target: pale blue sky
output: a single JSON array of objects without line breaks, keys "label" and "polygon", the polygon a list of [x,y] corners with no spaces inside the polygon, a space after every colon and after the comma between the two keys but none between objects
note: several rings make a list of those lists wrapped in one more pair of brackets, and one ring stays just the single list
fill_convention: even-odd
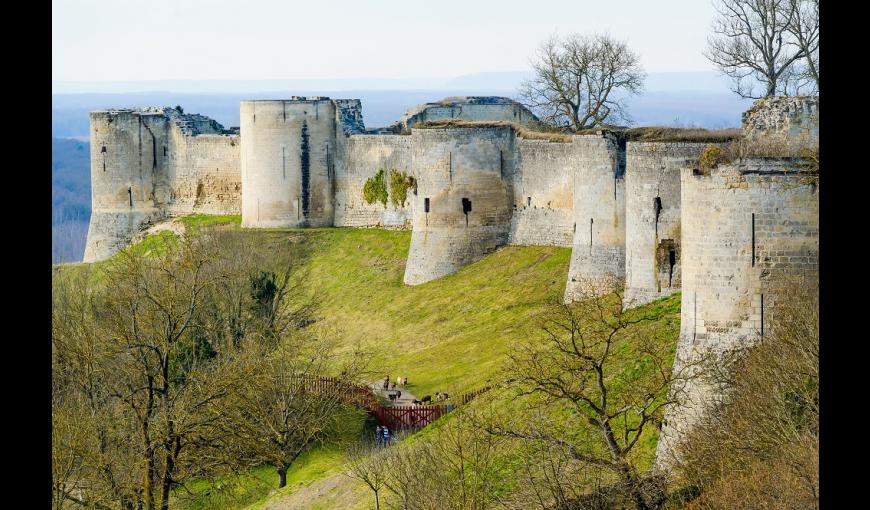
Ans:
[{"label": "pale blue sky", "polygon": [[52,79],[81,81],[130,80],[237,80],[328,78],[411,78],[456,76],[481,72],[525,70],[537,44],[555,30],[560,33],[605,31],[628,42],[640,54],[646,71],[710,71],[713,66],[701,55],[714,11],[709,0],[450,0],[427,1],[401,0],[318,0],[304,2],[264,0],[52,0]]}]

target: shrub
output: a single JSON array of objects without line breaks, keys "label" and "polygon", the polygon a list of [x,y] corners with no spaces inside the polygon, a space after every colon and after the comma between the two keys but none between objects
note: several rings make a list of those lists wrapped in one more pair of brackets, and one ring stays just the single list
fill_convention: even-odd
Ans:
[{"label": "shrub", "polygon": [[699,158],[699,162],[701,169],[709,169],[717,167],[719,163],[723,163],[726,162],[722,148],[712,145],[708,145],[701,154]]},{"label": "shrub", "polygon": [[388,197],[385,179],[385,173],[383,169],[379,169],[377,173],[366,181],[363,188],[363,198],[368,204],[372,204],[376,202],[381,202],[384,206],[386,208]]},{"label": "shrub", "polygon": [[401,171],[391,170],[390,175],[390,199],[392,204],[396,207],[404,207],[406,201],[408,189],[413,189],[416,194],[417,184],[415,178]]}]

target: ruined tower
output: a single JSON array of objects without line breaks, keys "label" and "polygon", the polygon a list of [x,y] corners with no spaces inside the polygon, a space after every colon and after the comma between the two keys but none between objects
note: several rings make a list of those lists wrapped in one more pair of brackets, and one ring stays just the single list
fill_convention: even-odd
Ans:
[{"label": "ruined tower", "polygon": [[414,206],[413,229],[404,282],[411,285],[420,284],[452,273],[508,242],[511,224],[512,202],[511,176],[514,171],[514,130],[509,126],[472,128],[414,129],[412,133],[412,168],[419,184]]}]

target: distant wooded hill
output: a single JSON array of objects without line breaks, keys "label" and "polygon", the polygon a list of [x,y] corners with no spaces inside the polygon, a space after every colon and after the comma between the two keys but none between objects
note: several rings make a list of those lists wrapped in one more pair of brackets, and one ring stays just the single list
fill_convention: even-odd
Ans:
[{"label": "distant wooded hill", "polygon": [[89,142],[65,138],[52,138],[52,263],[82,260],[91,208],[90,155]]}]

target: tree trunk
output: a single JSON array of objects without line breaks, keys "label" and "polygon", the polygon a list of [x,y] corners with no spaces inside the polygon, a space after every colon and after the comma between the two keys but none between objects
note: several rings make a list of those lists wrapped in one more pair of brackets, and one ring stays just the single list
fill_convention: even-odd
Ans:
[{"label": "tree trunk", "polygon": [[374,491],[375,495],[375,501],[376,505],[375,506],[375,510],[379,510],[379,496],[378,491]]},{"label": "tree trunk", "polygon": [[278,467],[277,470],[279,477],[279,488],[282,488],[286,486],[287,478],[287,467]]},{"label": "tree trunk", "polygon": [[175,460],[174,456],[168,451],[165,456],[165,466],[162,481],[162,487],[161,510],[169,510],[169,503],[171,487],[173,476]]},{"label": "tree trunk", "polygon": [[150,446],[146,448],[145,457],[145,473],[144,488],[145,506],[147,510],[154,510],[154,487],[155,469],[153,456],[154,456],[153,450]]}]

